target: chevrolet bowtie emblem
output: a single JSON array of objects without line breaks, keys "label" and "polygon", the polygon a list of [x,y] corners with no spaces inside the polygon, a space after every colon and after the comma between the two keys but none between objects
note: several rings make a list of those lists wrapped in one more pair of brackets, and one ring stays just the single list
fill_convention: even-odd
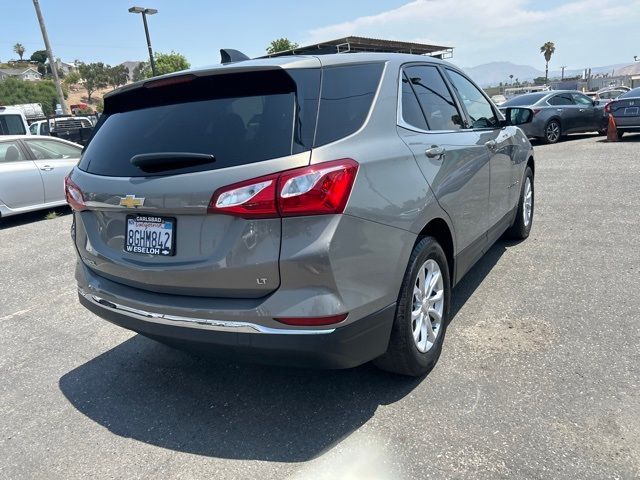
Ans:
[{"label": "chevrolet bowtie emblem", "polygon": [[143,206],[145,198],[138,198],[134,195],[127,195],[124,197],[120,197],[119,205],[122,206],[129,208],[139,207]]}]

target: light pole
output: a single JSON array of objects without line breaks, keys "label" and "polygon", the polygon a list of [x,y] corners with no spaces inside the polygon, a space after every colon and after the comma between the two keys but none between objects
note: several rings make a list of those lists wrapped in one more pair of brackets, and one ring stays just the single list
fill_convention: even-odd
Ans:
[{"label": "light pole", "polygon": [[153,9],[134,6],[127,10],[131,13],[140,13],[142,16],[146,37],[148,49],[151,68],[153,76],[156,76],[156,72],[154,59],[146,17],[146,15],[152,15],[158,13],[157,9]]}]

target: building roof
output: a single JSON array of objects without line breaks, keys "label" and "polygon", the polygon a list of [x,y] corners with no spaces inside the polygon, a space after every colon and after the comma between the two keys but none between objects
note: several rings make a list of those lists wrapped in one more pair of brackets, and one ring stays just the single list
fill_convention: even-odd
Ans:
[{"label": "building roof", "polygon": [[424,44],[409,42],[352,36],[342,38],[318,43],[300,47],[290,50],[267,55],[265,57],[271,57],[291,55],[312,55],[332,53],[365,52],[404,53],[408,54],[429,55],[439,58],[450,58],[453,53],[453,47]]},{"label": "building roof", "polygon": [[0,69],[0,73],[4,73],[5,75],[14,76],[20,76],[30,70],[35,73],[39,75],[41,75],[35,68],[31,67],[27,67],[27,68],[20,69],[12,68],[2,68]]}]

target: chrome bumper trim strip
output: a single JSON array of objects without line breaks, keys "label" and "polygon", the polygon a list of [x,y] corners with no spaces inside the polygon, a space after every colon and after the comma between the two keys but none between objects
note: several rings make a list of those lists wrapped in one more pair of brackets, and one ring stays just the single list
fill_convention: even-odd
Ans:
[{"label": "chrome bumper trim strip", "polygon": [[78,290],[80,295],[92,303],[103,308],[108,309],[133,318],[155,323],[175,326],[177,325],[192,328],[226,332],[268,334],[293,335],[316,335],[333,333],[336,329],[286,329],[272,328],[248,322],[225,321],[155,313],[142,310],[115,303],[87,292],[80,288]]}]

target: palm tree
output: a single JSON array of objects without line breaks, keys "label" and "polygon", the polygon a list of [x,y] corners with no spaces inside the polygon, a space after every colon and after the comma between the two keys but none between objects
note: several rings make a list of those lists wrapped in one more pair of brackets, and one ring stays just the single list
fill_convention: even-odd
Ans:
[{"label": "palm tree", "polygon": [[511,83],[513,83],[513,79],[514,75],[512,74],[510,74],[509,77],[511,79]]},{"label": "palm tree", "polygon": [[24,46],[20,43],[16,43],[13,48],[14,52],[19,55],[21,61],[23,60],[23,56],[26,50]]},{"label": "palm tree", "polygon": [[545,84],[548,83],[548,66],[551,58],[555,51],[555,46],[553,42],[548,41],[544,43],[544,45],[540,47],[540,51],[544,56],[546,62],[545,73]]}]

